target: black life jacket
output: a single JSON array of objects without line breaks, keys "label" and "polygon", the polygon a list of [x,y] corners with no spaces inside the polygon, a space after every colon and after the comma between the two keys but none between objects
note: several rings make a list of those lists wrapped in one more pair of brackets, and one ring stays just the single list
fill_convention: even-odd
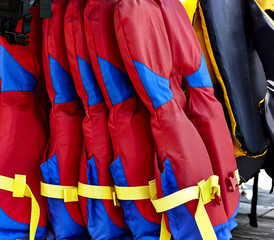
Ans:
[{"label": "black life jacket", "polygon": [[194,21],[194,26],[197,34],[197,24],[200,24],[200,29],[213,70],[223,96],[224,102],[224,107],[228,117],[227,118],[234,144],[234,148],[237,159],[238,168],[243,181],[246,181],[257,173],[259,169],[263,167],[265,161],[270,157],[271,153],[269,150],[270,143],[263,119],[259,106],[262,102],[266,93],[266,72],[262,64],[263,61],[258,53],[252,37],[252,15],[250,11],[250,5],[255,3],[260,12],[259,6],[253,1],[248,2],[236,1],[220,1],[212,0],[206,1],[202,0],[198,2],[198,7]]}]

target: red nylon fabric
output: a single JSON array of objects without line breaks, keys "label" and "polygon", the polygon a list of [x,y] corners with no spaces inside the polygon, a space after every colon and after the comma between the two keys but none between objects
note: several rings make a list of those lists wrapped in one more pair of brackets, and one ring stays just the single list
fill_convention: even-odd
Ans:
[{"label": "red nylon fabric", "polygon": [[[79,181],[87,184],[87,161],[93,157],[94,157],[98,173],[99,183],[102,186],[115,186],[109,170],[109,166],[113,160],[113,153],[112,146],[108,130],[108,119],[109,113],[105,102],[99,103],[90,107],[88,104],[88,97],[82,81],[77,60],[77,55],[91,65],[85,38],[83,12],[86,4],[86,0],[70,0],[66,10],[65,21],[65,34],[68,57],[73,78],[77,91],[83,102],[86,114],[82,124],[84,137],[84,149],[82,155],[80,171]],[[127,227],[124,222],[122,209],[114,206],[113,201],[107,200],[103,200],[104,206],[111,220],[118,226],[125,229]],[[87,199],[80,197],[81,209],[86,223],[87,221]]]},{"label": "red nylon fabric", "polygon": [[[52,4],[52,13],[53,17],[50,19],[45,19],[43,22],[43,61],[45,76],[47,91],[52,104],[50,116],[50,138],[47,153],[46,161],[56,153],[59,167],[60,181],[60,185],[71,186],[77,186],[78,184],[79,165],[82,146],[82,130],[81,125],[83,117],[83,111],[78,101],[78,100],[57,104],[54,103],[55,95],[52,85],[49,64],[49,55],[51,55],[62,67],[68,74],[70,71],[66,52],[64,34],[64,17],[67,1],[63,0],[54,0]],[[84,224],[78,202],[64,203],[70,215],[75,222],[83,226]],[[60,84],[62,87],[62,81],[60,78]]]},{"label": "red nylon fabric", "polygon": [[[184,78],[184,85],[186,89],[187,103],[186,113],[189,118],[198,131],[202,138],[209,154],[214,174],[219,175],[219,183],[221,187],[221,193],[223,202],[228,219],[234,214],[239,204],[239,189],[237,188],[234,192],[229,191],[226,180],[229,176],[229,174],[234,172],[237,168],[233,146],[230,133],[228,129],[221,104],[217,100],[214,96],[214,89],[211,87],[189,87],[188,82]],[[201,64],[201,48],[189,20],[188,16],[181,3],[176,0],[161,0],[161,4],[159,4],[167,31],[171,47],[173,62],[173,81],[178,82],[177,86],[181,86],[182,76],[187,76],[196,72],[199,68]],[[174,98],[180,97],[183,93],[174,95]]]},{"label": "red nylon fabric", "polygon": [[[40,186],[41,172],[39,167],[43,157],[43,153],[46,146],[46,132],[43,124],[41,108],[37,99],[36,92],[10,91],[0,93],[0,175],[13,178],[15,174],[21,174],[27,176],[26,180],[40,207],[40,215],[39,226],[46,226],[46,211],[44,199],[40,194]],[[29,35],[29,46],[25,47],[18,45],[9,45],[5,39],[0,36],[0,43],[22,67],[31,73],[39,82],[42,78],[41,39],[41,22],[39,16],[39,9],[32,8],[33,19],[31,23],[31,27],[32,31]],[[13,198],[11,192],[0,190],[0,206],[7,215],[14,220],[26,224],[30,224],[31,208],[31,202],[30,198]],[[20,20],[17,26],[17,31],[20,32],[22,28],[22,23]],[[0,78],[0,85],[2,81]]]},{"label": "red nylon fabric", "polygon": [[[127,180],[129,186],[140,186],[147,185],[149,181],[155,178],[153,162],[154,156],[154,142],[151,134],[150,125],[150,117],[147,110],[138,97],[132,97],[115,105],[112,104],[103,80],[97,56],[106,60],[119,70],[125,73],[125,69],[120,54],[115,35],[113,19],[114,7],[117,1],[88,0],[85,11],[85,26],[89,52],[92,64],[97,80],[110,111],[109,122],[109,130],[114,151],[114,159],[120,156]],[[144,218],[155,223],[160,223],[160,215],[156,213],[154,208],[149,200],[137,200],[135,203],[139,211]]]},{"label": "red nylon fabric", "polygon": [[[208,179],[213,173],[211,162],[206,148],[198,132],[193,124],[188,119],[184,111],[186,104],[185,96],[180,96],[183,94],[182,90],[178,89],[179,85],[174,79],[180,74],[176,72],[173,62],[171,45],[173,44],[168,35],[161,11],[158,5],[159,1],[146,0],[138,1],[125,1],[121,0],[116,6],[115,13],[115,29],[120,51],[128,73],[135,88],[142,100],[148,108],[151,114],[151,126],[158,153],[159,168],[162,173],[164,170],[164,163],[168,157],[171,163],[177,182],[180,190],[195,185],[203,179]],[[148,96],[135,68],[132,59],[142,63],[155,73],[169,80],[170,87],[173,94],[173,98],[158,108],[154,109],[151,101]],[[217,205],[213,200],[205,206],[213,226],[227,222],[226,214],[222,205]],[[194,217],[197,205],[197,201],[192,201],[185,204]],[[185,44],[181,38],[183,48],[188,49],[190,41]],[[201,51],[191,47],[190,54],[196,56],[194,52]],[[160,181],[157,177],[159,197],[161,197]],[[191,72],[188,65],[184,65],[186,72]],[[191,62],[195,66],[195,58]],[[188,62],[187,58],[181,61]]]}]

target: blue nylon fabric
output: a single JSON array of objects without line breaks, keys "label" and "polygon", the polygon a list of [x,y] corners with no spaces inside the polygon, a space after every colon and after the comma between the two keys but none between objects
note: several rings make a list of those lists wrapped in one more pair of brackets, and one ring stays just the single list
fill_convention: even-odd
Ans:
[{"label": "blue nylon fabric", "polygon": [[222,224],[221,224],[217,226],[213,227],[214,230],[218,240],[230,240],[232,237],[231,233],[228,227],[228,223],[224,223]]},{"label": "blue nylon fabric", "polygon": [[104,101],[104,99],[101,92],[97,82],[92,68],[85,60],[78,56],[77,55],[78,64],[81,77],[83,85],[85,89],[86,93],[88,97],[88,105],[91,106],[95,105]]},{"label": "blue nylon fabric", "polygon": [[105,86],[109,96],[113,106],[114,105],[115,105],[135,96],[135,91],[127,74],[119,70],[106,60],[98,56],[98,61],[100,66],[101,72]]},{"label": "blue nylon fabric", "polygon": [[[11,218],[0,208],[0,239],[20,239],[25,240],[29,239],[29,226],[28,224],[24,224],[16,221]],[[47,238],[48,234],[47,229],[44,227],[40,227],[40,225],[37,229],[35,237],[36,240],[44,240]]]},{"label": "blue nylon fabric", "polygon": [[[49,211],[49,216],[52,227],[56,236],[56,240],[90,240],[87,229],[85,227],[81,226],[74,221],[70,216],[68,210],[67,210],[63,199],[59,199],[47,198],[48,207]],[[59,168],[56,153],[51,158],[41,165],[40,167],[42,171],[43,177],[46,183],[51,184],[60,185]]]},{"label": "blue nylon fabric", "polygon": [[[185,204],[184,204],[172,209],[167,211],[168,220],[171,232],[175,240],[179,239],[192,240],[202,240],[198,227],[194,218],[187,208]],[[164,164],[165,168],[164,172],[161,174],[161,178],[162,188],[164,196],[169,195],[179,190],[175,176],[169,159],[168,157]],[[214,227],[215,232],[218,240],[228,240],[232,237],[230,232],[228,228],[228,223],[225,223]]]},{"label": "blue nylon fabric", "polygon": [[160,107],[161,106],[172,99],[173,97],[172,92],[169,86],[169,80],[153,72],[153,71],[143,64],[135,60],[133,60],[134,65],[139,75],[139,77],[146,91],[152,102],[154,108]]},{"label": "blue nylon fabric", "polygon": [[[202,240],[200,233],[195,220],[185,205],[184,204],[177,207],[166,212],[168,217],[169,224],[171,232],[175,240],[179,239],[194,240]],[[179,190],[175,176],[169,159],[167,159],[164,164],[165,168],[164,172],[161,174],[161,178],[162,188],[164,196],[166,196],[178,191]]]},{"label": "blue nylon fabric", "polygon": [[[87,206],[89,218],[88,216],[88,228],[90,235],[93,239],[100,240],[106,240],[115,239],[128,240],[132,239],[131,232],[127,229],[123,229],[114,224],[108,215],[107,211],[106,211],[102,200],[96,199],[88,199],[88,205]],[[96,164],[94,157],[87,162],[89,168],[87,169],[88,179],[88,185],[94,185],[99,186],[99,182],[97,169]],[[89,203],[92,201],[92,204]]]},{"label": "blue nylon fabric", "polygon": [[1,92],[14,91],[19,91],[34,92],[35,90],[37,81],[35,77],[18,63],[10,53],[0,44],[0,68],[1,88]]},{"label": "blue nylon fabric", "polygon": [[190,87],[213,87],[213,85],[207,68],[203,54],[201,56],[201,63],[199,69],[194,73],[188,76],[185,76],[186,80],[187,80]]},{"label": "blue nylon fabric", "polygon": [[66,103],[77,99],[77,95],[73,81],[72,77],[68,74],[58,62],[50,55],[49,54],[49,58],[50,74],[53,88],[55,93],[55,97],[54,102],[56,104]]},{"label": "blue nylon fabric", "polygon": [[237,226],[235,219],[234,219],[237,214],[239,210],[240,204],[240,200],[237,208],[234,213],[228,220],[228,222],[214,227],[214,231],[215,231],[218,238],[219,239],[226,239],[228,240],[232,238],[231,232],[229,232]]},{"label": "blue nylon fabric", "polygon": [[[130,200],[119,200],[120,204],[124,211],[124,219],[127,225],[131,231],[133,235],[133,240],[159,240],[160,230],[160,225],[149,221],[142,216],[135,205],[134,201]],[[127,180],[125,175],[120,156],[111,164],[110,169],[112,175],[115,183],[118,186],[128,186]]]}]

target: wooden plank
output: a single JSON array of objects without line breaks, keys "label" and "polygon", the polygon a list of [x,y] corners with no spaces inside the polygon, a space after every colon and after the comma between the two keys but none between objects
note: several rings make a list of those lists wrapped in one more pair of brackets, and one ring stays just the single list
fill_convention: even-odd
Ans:
[{"label": "wooden plank", "polygon": [[241,195],[240,200],[241,201],[239,214],[235,218],[238,225],[232,232],[233,237],[232,240],[274,240],[274,194],[268,194],[271,187],[272,180],[268,177],[264,171],[261,171],[259,178],[258,197],[257,212],[257,216],[258,228],[256,228],[249,226],[249,222],[248,213],[250,213],[251,206],[252,190],[252,179],[247,183],[242,185],[240,188]]},{"label": "wooden plank", "polygon": [[238,214],[236,218],[238,225],[232,232],[233,237],[232,240],[244,240],[242,239],[251,240],[269,240],[274,239],[274,219],[272,218],[268,218],[262,217],[258,218],[258,228],[256,228],[249,226],[249,219],[247,215],[245,214]]}]

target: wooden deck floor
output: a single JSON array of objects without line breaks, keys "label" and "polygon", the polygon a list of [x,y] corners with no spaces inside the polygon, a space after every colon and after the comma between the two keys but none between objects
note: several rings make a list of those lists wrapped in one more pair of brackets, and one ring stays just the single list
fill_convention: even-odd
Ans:
[{"label": "wooden deck floor", "polygon": [[274,218],[268,218],[266,217],[258,218],[258,228],[250,227],[249,224],[249,219],[246,214],[238,214],[237,219],[238,227],[232,231],[233,236],[232,240],[244,240],[242,239],[249,240],[269,240],[274,239]]},{"label": "wooden deck floor", "polygon": [[248,183],[243,185],[241,192],[244,193],[241,197],[240,209],[239,213],[236,218],[238,225],[232,232],[233,237],[232,240],[269,240],[274,239],[274,193],[269,194],[269,190],[271,185],[271,180],[262,172],[259,177],[258,201],[257,210],[257,216],[258,228],[256,228],[249,226],[249,222],[248,213],[250,213],[251,204],[252,188],[252,180]]}]

